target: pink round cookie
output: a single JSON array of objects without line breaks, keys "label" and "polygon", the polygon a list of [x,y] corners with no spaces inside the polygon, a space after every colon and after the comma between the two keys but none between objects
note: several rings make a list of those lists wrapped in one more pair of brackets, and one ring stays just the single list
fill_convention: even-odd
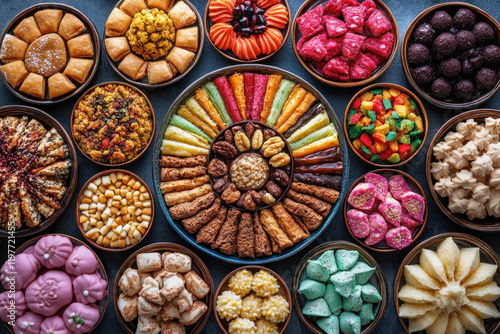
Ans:
[{"label": "pink round cookie", "polygon": [[25,292],[26,303],[29,309],[45,316],[53,316],[62,307],[69,304],[73,298],[73,292],[71,279],[65,272],[57,270],[50,270],[40,276],[33,282],[29,285]]},{"label": "pink round cookie", "polygon": [[92,274],[84,274],[77,277],[73,280],[73,288],[76,300],[81,303],[86,304],[93,303],[104,298],[107,294],[107,282],[97,273]]},{"label": "pink round cookie", "polygon": [[41,264],[49,269],[61,267],[65,265],[67,259],[73,250],[73,246],[69,238],[63,236],[55,235],[50,235],[42,238],[36,243],[34,250],[34,256],[39,260]]},{"label": "pink round cookie", "polygon": [[73,332],[78,334],[85,333],[89,331],[93,328],[100,318],[100,314],[98,309],[90,305],[86,305],[78,302],[76,302],[69,305],[64,312],[63,317],[66,326]]},{"label": "pink round cookie", "polygon": [[15,326],[13,326],[13,330],[15,334],[40,334],[41,324],[44,320],[43,316],[30,311],[28,311],[22,316],[18,317],[15,323]]},{"label": "pink round cookie", "polygon": [[[11,293],[10,291],[6,291],[0,294],[0,319],[5,322],[10,322],[21,316],[25,313],[27,308],[23,291],[15,291],[15,293]],[[14,303],[13,305],[12,300]]]},{"label": "pink round cookie", "polygon": [[92,251],[87,247],[82,245],[74,248],[72,253],[69,256],[66,261],[65,266],[66,271],[68,274],[77,276],[83,274],[89,274],[94,272],[98,269],[99,265],[98,261],[96,257]]},{"label": "pink round cookie", "polygon": [[70,330],[66,327],[63,320],[60,316],[56,315],[49,317],[44,320],[41,325],[41,334],[71,334]]},{"label": "pink round cookie", "polygon": [[35,257],[31,254],[22,253],[17,255],[16,254],[14,261],[7,260],[3,265],[1,269],[0,275],[0,279],[4,288],[7,290],[11,290],[10,283],[14,278],[15,286],[15,290],[25,289],[36,277],[40,269],[41,265]]}]

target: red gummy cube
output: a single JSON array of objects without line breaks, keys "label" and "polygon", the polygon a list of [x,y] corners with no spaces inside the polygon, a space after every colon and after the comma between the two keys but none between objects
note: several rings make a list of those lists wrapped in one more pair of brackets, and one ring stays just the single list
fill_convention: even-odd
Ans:
[{"label": "red gummy cube", "polygon": [[388,58],[391,53],[394,41],[394,37],[392,33],[388,32],[379,37],[371,37],[365,40],[364,46],[366,50],[383,57]]},{"label": "red gummy cube", "polygon": [[384,143],[386,142],[386,138],[385,135],[384,135],[380,133],[375,132],[372,136],[373,140],[380,143]]},{"label": "red gummy cube", "polygon": [[347,7],[342,10],[344,21],[349,32],[357,33],[362,34],[364,33],[363,28],[365,20],[366,14],[366,7],[362,6],[356,6],[354,7]]},{"label": "red gummy cube", "polygon": [[330,15],[325,15],[323,19],[325,23],[326,31],[329,37],[338,37],[344,35],[347,31],[346,23],[334,16]]},{"label": "red gummy cube", "polygon": [[333,58],[341,55],[342,51],[342,39],[343,38],[340,37],[336,38],[328,38],[325,43],[325,47],[327,51],[327,55],[325,59],[327,61]]},{"label": "red gummy cube", "polygon": [[363,45],[364,40],[365,41],[366,37],[364,36],[348,32],[345,35],[343,42],[342,52],[343,56],[351,60],[354,60],[357,56]]},{"label": "red gummy cube", "polygon": [[378,37],[392,29],[392,26],[390,22],[383,13],[379,10],[374,10],[366,22],[366,24],[368,28],[373,35],[374,37]]},{"label": "red gummy cube", "polygon": [[386,160],[389,159],[390,156],[394,153],[396,152],[389,148],[379,154],[379,156],[382,160]]},{"label": "red gummy cube", "polygon": [[320,62],[328,53],[325,47],[326,39],[326,34],[323,33],[312,38],[304,44],[299,52],[300,56],[306,60]]},{"label": "red gummy cube", "polygon": [[322,5],[318,5],[313,9],[300,16],[297,21],[298,26],[301,33],[304,37],[309,37],[317,34],[324,31],[323,22],[323,12]]},{"label": "red gummy cube", "polygon": [[373,145],[369,147],[370,152],[373,154],[377,154],[377,150],[375,146],[376,145]]},{"label": "red gummy cube", "polygon": [[373,145],[372,139],[370,137],[367,133],[363,133],[360,137],[360,140],[362,144],[369,148],[370,147]]},{"label": "red gummy cube", "polygon": [[324,15],[332,15],[338,17],[342,16],[342,9],[349,6],[358,6],[359,4],[357,0],[330,0],[324,8],[323,11]]},{"label": "red gummy cube", "polygon": [[303,37],[299,39],[296,45],[297,50],[299,53],[305,43],[310,39]]},{"label": "red gummy cube", "polygon": [[318,73],[323,74],[323,69],[327,62],[326,60],[323,60],[318,62],[316,61],[311,61],[310,64]]},{"label": "red gummy cube", "polygon": [[353,125],[354,125],[359,122],[359,121],[363,115],[362,113],[359,113],[352,115],[350,119],[350,124]]},{"label": "red gummy cube", "polygon": [[354,101],[353,106],[353,108],[357,110],[358,111],[360,111],[361,101],[360,97],[359,97]]},{"label": "red gummy cube", "polygon": [[367,0],[363,2],[362,1],[361,6],[367,7],[366,16],[369,17],[371,15],[376,8],[376,5],[374,1],[372,0]]},{"label": "red gummy cube", "polygon": [[371,74],[377,67],[375,63],[368,57],[363,54],[364,53],[359,52],[355,62],[351,67],[350,72],[351,78],[359,80],[363,79],[368,78]]},{"label": "red gummy cube", "polygon": [[371,102],[373,102],[373,106],[372,107],[374,111],[378,114],[382,113],[384,111],[384,107],[382,101],[379,99],[375,99]]},{"label": "red gummy cube", "polygon": [[377,66],[373,61],[373,60],[364,54],[360,52],[357,57],[356,59],[356,63],[358,63],[361,67],[365,68],[370,71],[376,70]]},{"label": "red gummy cube", "polygon": [[349,60],[343,56],[339,56],[332,59],[328,61],[328,63],[324,66],[323,70],[323,74],[329,78],[336,80],[347,81],[349,80]]},{"label": "red gummy cube", "polygon": [[[370,52],[364,52],[364,55],[369,58],[374,62],[377,67],[383,62],[384,62],[386,58],[380,56]],[[365,49],[365,48],[366,47],[362,48]]]}]

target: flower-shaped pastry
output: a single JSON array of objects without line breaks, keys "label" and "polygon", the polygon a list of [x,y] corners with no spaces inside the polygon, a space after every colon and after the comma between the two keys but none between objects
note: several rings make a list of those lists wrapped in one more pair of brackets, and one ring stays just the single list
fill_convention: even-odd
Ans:
[{"label": "flower-shaped pastry", "polygon": [[476,131],[477,123],[473,120],[475,119],[469,119],[465,122],[461,122],[456,125],[456,131],[462,135],[463,135],[465,140],[469,140],[473,139],[476,133]]},{"label": "flower-shaped pastry", "polygon": [[431,163],[431,172],[434,178],[438,180],[445,177],[448,177],[450,173],[450,166],[448,162],[442,161],[437,161],[439,162],[435,162]]},{"label": "flower-shaped pastry", "polygon": [[477,180],[470,171],[466,170],[461,170],[461,171],[457,173],[455,177],[454,176],[453,181],[457,186],[461,186],[463,189],[467,190],[471,190],[475,184],[476,184]]},{"label": "flower-shaped pastry", "polygon": [[[452,195],[453,191],[457,188],[456,184],[452,181],[452,178],[448,176],[449,177],[445,177],[439,178],[439,180],[434,186],[435,191],[442,197],[448,197]],[[489,190],[488,186],[487,189]]]},{"label": "flower-shaped pastry", "polygon": [[457,132],[449,132],[445,137],[444,139],[447,144],[453,149],[456,149],[463,146],[462,141],[464,140],[464,136],[461,134]]},{"label": "flower-shaped pastry", "polygon": [[494,171],[493,162],[491,158],[486,154],[482,154],[484,155],[477,157],[476,160],[471,163],[472,167],[471,170],[474,175],[475,176],[484,177],[488,175]]}]

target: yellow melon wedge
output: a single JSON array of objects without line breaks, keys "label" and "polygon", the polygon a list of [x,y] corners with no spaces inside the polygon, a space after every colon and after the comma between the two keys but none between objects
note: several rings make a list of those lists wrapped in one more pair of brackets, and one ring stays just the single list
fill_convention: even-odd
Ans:
[{"label": "yellow melon wedge", "polygon": [[426,328],[426,334],[445,334],[447,327],[449,318],[448,313],[443,311],[437,317],[432,325]]},{"label": "yellow melon wedge", "polygon": [[422,289],[431,290],[438,290],[441,286],[439,282],[427,274],[427,272],[419,265],[406,265],[404,269],[404,274],[406,282],[412,286]]},{"label": "yellow melon wedge", "polygon": [[466,295],[469,299],[474,299],[483,301],[488,302],[492,302],[500,298],[500,288],[496,282],[490,282],[485,284],[467,288]]},{"label": "yellow melon wedge", "polygon": [[455,280],[459,282],[461,281],[471,273],[479,266],[480,262],[480,253],[479,248],[464,248],[460,250],[460,258],[455,271]]},{"label": "yellow melon wedge", "polygon": [[433,291],[418,289],[410,285],[406,284],[400,290],[398,294],[398,298],[404,302],[418,304],[435,303],[436,301]]},{"label": "yellow melon wedge", "polygon": [[466,287],[481,285],[493,281],[494,276],[497,271],[497,265],[490,264],[484,263],[480,263],[480,264],[475,271],[468,275],[466,279],[462,281],[462,285]]},{"label": "yellow melon wedge", "polygon": [[408,328],[410,332],[415,332],[419,331],[424,330],[433,324],[440,313],[440,310],[436,309],[435,309],[428,312],[422,316],[421,317],[409,319],[409,324]]},{"label": "yellow melon wedge", "polygon": [[438,256],[436,252],[428,249],[423,249],[421,253],[419,262],[422,267],[430,276],[443,282],[447,282],[447,278],[445,270],[443,265]]},{"label": "yellow melon wedge", "polygon": [[436,252],[444,267],[448,280],[454,280],[454,273],[457,265],[460,258],[460,250],[456,243],[454,242],[452,237],[447,237],[444,241],[440,243],[436,251]]},{"label": "yellow melon wedge", "polygon": [[474,300],[470,300],[467,304],[467,308],[468,308],[473,312],[483,319],[494,318],[498,318],[500,317],[500,313],[492,302],[485,302]]},{"label": "yellow melon wedge", "polygon": [[471,331],[475,333],[485,334],[486,333],[483,321],[479,316],[467,308],[463,307],[457,312],[459,317],[460,321],[465,328],[466,329]]},{"label": "yellow melon wedge", "polygon": [[425,304],[421,304],[403,303],[400,307],[399,312],[399,316],[403,318],[416,318],[422,316],[429,311],[435,308],[436,307],[435,305],[431,303]]}]

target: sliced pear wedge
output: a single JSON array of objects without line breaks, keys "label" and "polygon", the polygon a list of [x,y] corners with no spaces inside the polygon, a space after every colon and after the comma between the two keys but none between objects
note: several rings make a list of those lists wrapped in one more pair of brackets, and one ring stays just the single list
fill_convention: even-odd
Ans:
[{"label": "sliced pear wedge", "polygon": [[436,290],[441,288],[441,285],[438,280],[436,280],[427,274],[427,272],[419,265],[406,265],[404,269],[404,274],[406,282],[411,285],[417,288],[425,289],[430,290]]},{"label": "sliced pear wedge", "polygon": [[444,241],[440,243],[436,251],[436,252],[444,267],[448,280],[453,280],[456,267],[460,258],[460,249],[454,241],[452,237],[447,237]]},{"label": "sliced pear wedge", "polygon": [[436,252],[428,249],[422,249],[419,262],[422,267],[430,276],[443,282],[447,282],[447,278],[445,270],[443,265]]},{"label": "sliced pear wedge", "polygon": [[413,318],[409,319],[409,324],[408,328],[410,332],[415,332],[419,331],[424,330],[433,324],[440,313],[440,310],[436,309],[435,309],[426,313],[422,316],[417,318]]},{"label": "sliced pear wedge", "polygon": [[471,273],[479,266],[480,262],[480,253],[479,248],[464,248],[460,250],[460,258],[455,271],[455,280],[459,282],[461,281]]}]

